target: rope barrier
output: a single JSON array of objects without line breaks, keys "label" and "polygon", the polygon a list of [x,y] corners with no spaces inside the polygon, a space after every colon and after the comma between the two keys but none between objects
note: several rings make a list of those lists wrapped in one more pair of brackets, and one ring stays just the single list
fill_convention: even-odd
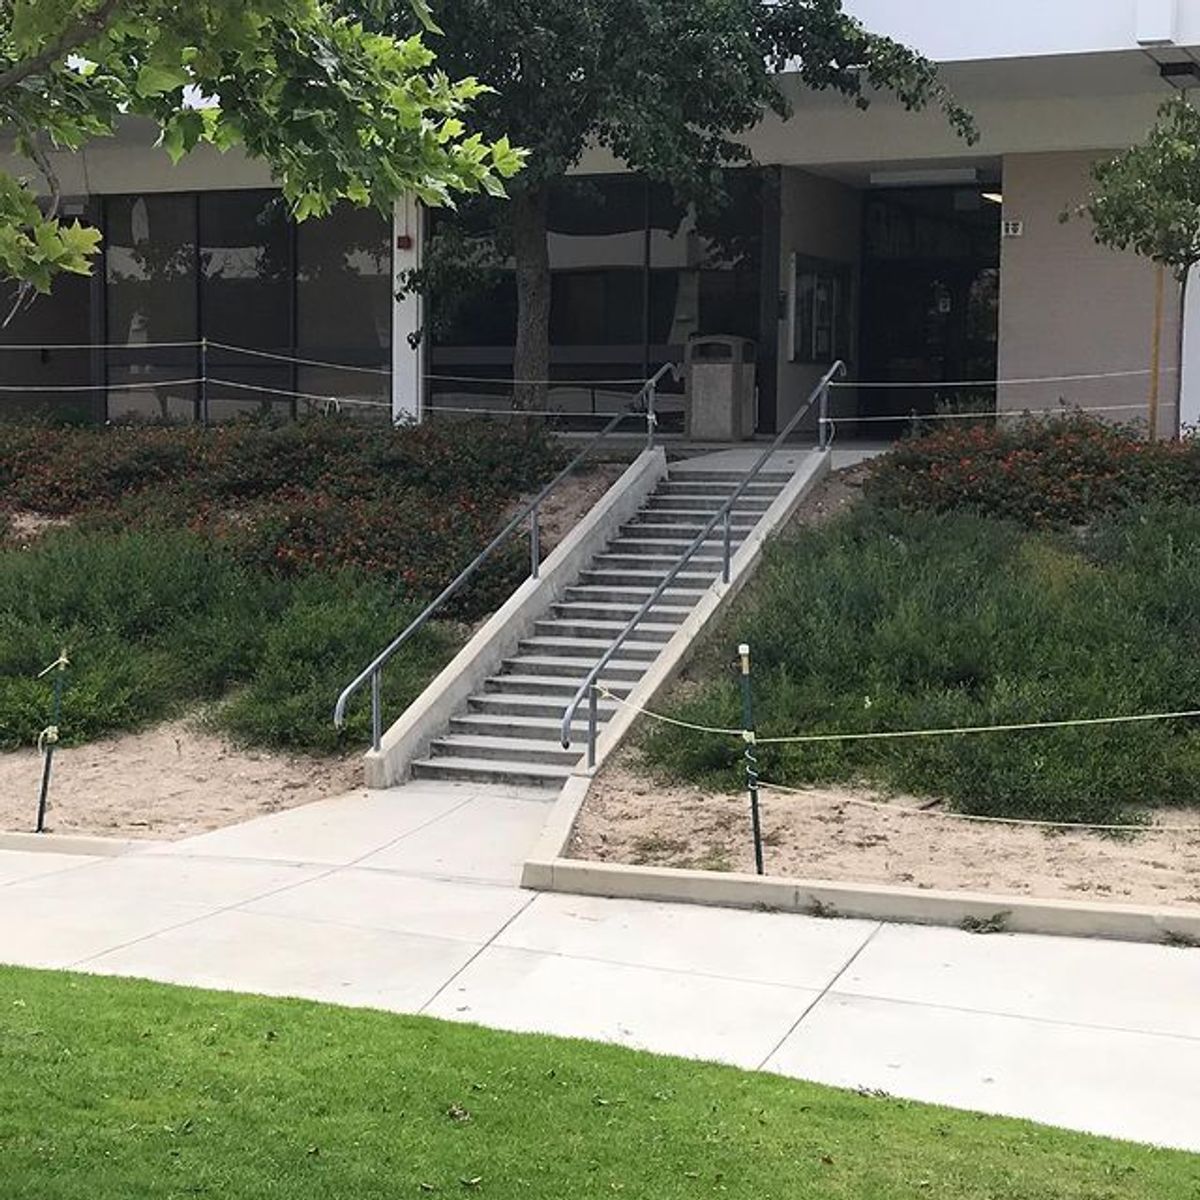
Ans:
[{"label": "rope barrier", "polygon": [[[1035,377],[1019,377],[1008,379],[994,379],[902,382],[894,381],[882,381],[834,382],[830,384],[831,389],[845,389],[864,388],[884,390],[942,389],[965,388],[988,388],[1006,386],[1031,386],[1043,384],[1100,381],[1110,379],[1127,379],[1149,377],[1154,373],[1149,369],[1057,375]],[[1175,373],[1175,368],[1163,368],[1159,374]]]},{"label": "rope barrier", "polygon": [[909,739],[935,737],[980,735],[995,733],[1037,731],[1182,720],[1200,718],[1200,710],[1192,710],[1095,718],[1081,718],[1039,722],[1027,722],[981,726],[935,728],[916,730],[817,734],[782,737],[762,737],[745,730],[710,727],[676,719],[633,704],[600,685],[595,685],[601,696],[657,722],[716,736],[724,736],[752,742],[757,745],[818,744],[838,742]]},{"label": "rope barrier", "polygon": [[[489,409],[466,407],[445,406],[440,404],[429,404],[424,408],[428,414],[449,413],[483,416],[504,416],[537,417],[548,419],[594,417],[610,419],[618,415],[618,411],[603,410],[594,412],[566,412],[555,410]],[[629,413],[631,419],[640,418],[641,414]]]},{"label": "rope barrier", "polygon": [[377,368],[336,362],[256,349],[218,341],[207,341],[209,350],[216,349],[269,360],[341,371],[355,372],[388,377],[392,374],[390,368]]},{"label": "rope barrier", "polygon": [[[836,803],[890,813],[900,816],[921,816],[944,820],[1046,829],[1059,829],[1083,831],[1159,834],[1165,833],[1192,836],[1200,835],[1200,826],[1173,826],[1138,824],[1111,824],[1076,822],[1061,822],[1016,818],[1009,818],[953,812],[934,809],[904,807],[847,795],[838,795]],[[812,792],[760,780],[758,784],[760,789],[812,799]]]},{"label": "rope barrier", "polygon": [[970,412],[956,412],[923,414],[915,413],[894,415],[838,416],[823,419],[826,424],[855,423],[921,422],[972,419],[1018,419],[1040,416],[1066,416],[1107,412],[1144,411],[1149,408],[1145,402],[1136,404],[1104,406],[1089,406],[1085,408],[1059,406],[1054,408],[999,411],[993,410]]},{"label": "rope barrier", "polygon": [[34,394],[61,393],[86,393],[107,392],[118,393],[131,390],[144,390],[154,388],[192,386],[204,382],[202,378],[194,378],[148,381],[136,381],[106,385],[0,385],[0,393]]}]

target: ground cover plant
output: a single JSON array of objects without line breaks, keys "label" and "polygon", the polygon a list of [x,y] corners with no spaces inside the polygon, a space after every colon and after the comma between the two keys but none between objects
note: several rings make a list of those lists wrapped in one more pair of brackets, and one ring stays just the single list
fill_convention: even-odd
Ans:
[{"label": "ground cover plant", "polygon": [[1197,1158],[1034,1126],[608,1047],[308,1003],[209,993],[147,983],[0,968],[0,1045],[6,1061],[21,1063],[0,1082],[0,1137],[5,1195],[13,1200],[110,1200],[135,1195],[207,1195],[232,1200],[279,1196],[379,1198],[476,1195],[546,1197],[621,1195],[651,1200],[717,1195],[758,1200],[1045,1200],[1183,1200],[1198,1194]]},{"label": "ground cover plant", "polygon": [[[330,728],[330,709],[340,687],[486,544],[507,507],[556,468],[561,454],[539,434],[481,423],[389,430],[318,419],[279,427],[247,423],[212,429],[152,427],[86,429],[0,424],[0,620],[0,748],[29,745],[48,721],[47,686],[33,677],[65,647],[73,664],[60,727],[68,744],[142,724],[237,690],[214,714],[223,727],[246,739],[287,748],[330,750],[366,737],[366,714],[359,706],[342,738]],[[528,568],[520,545],[503,555],[385,675],[385,700],[394,714],[420,691],[461,640],[461,624],[491,610]]]},{"label": "ground cover plant", "polygon": [[[1138,449],[1124,434],[1073,421],[1011,433],[976,430],[905,443],[881,462],[867,490],[872,499],[823,528],[805,530],[772,546],[760,574],[666,707],[673,717],[707,726],[738,727],[741,705],[731,650],[744,640],[754,648],[758,732],[764,736],[958,727],[1200,709],[1200,617],[1200,507],[1183,502],[1197,458],[1194,445]],[[1200,805],[1200,723],[1189,721],[923,740],[758,747],[761,776],[782,785],[859,784],[944,799],[966,812],[1065,821],[1107,822],[1135,818],[1152,806]],[[738,741],[659,724],[645,730],[644,745],[651,764],[669,775],[732,789],[742,784],[742,747]],[[1064,455],[1077,465],[1063,483]],[[1148,504],[1155,494],[1176,503]]]}]

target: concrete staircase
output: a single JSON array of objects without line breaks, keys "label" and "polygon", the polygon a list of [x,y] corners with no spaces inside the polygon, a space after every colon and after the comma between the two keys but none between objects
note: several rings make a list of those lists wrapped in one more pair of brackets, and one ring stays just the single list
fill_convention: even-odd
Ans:
[{"label": "concrete staircase", "polygon": [[[689,469],[686,462],[673,466],[632,522],[625,524],[521,645],[518,650],[451,721],[448,732],[432,741],[429,756],[412,764],[413,777],[498,783],[558,790],[584,755],[586,718],[573,726],[576,740],[569,750],[560,745],[560,724],[563,711],[593,666],[744,477],[741,471]],[[612,661],[601,682],[618,697],[629,694],[721,571],[723,533],[719,526]],[[738,501],[732,523],[735,549],[755,527],[791,477],[788,472],[763,472]],[[602,699],[598,707],[601,726],[613,715],[616,705]]]}]

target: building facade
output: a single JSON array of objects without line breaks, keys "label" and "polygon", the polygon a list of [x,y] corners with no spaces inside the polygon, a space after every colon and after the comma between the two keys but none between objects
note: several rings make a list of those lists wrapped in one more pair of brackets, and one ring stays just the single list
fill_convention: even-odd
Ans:
[{"label": "building facade", "polygon": [[[882,96],[864,114],[835,96],[805,92],[791,74],[780,79],[795,108],[790,120],[767,117],[746,139],[757,166],[729,172],[730,204],[710,214],[682,208],[668,192],[597,152],[555,196],[551,213],[553,405],[572,412],[607,411],[661,363],[680,359],[694,334],[736,334],[757,346],[759,432],[780,428],[833,359],[843,357],[857,385],[838,393],[839,432],[883,435],[912,412],[991,405],[1020,410],[1078,404],[1126,420],[1146,420],[1158,347],[1162,431],[1200,421],[1200,309],[1185,316],[1183,362],[1178,362],[1178,287],[1143,260],[1097,247],[1086,219],[1060,220],[1086,196],[1091,165],[1142,138],[1171,90],[1200,76],[1200,0],[1011,0],[992,13],[958,0],[846,0],[848,11],[938,61],[947,85],[975,116],[981,140],[968,147],[936,111],[914,114]],[[397,274],[416,265],[439,216],[401,205],[390,225],[370,212],[348,210],[295,227],[258,164],[201,150],[172,168],[143,127],[133,126],[57,163],[70,208],[105,233],[105,259],[93,280],[67,280],[12,321],[0,338],[0,382],[101,414],[220,415],[254,405],[296,408],[334,399],[389,407],[395,418],[504,405],[511,376],[515,287],[506,269],[434,328],[418,299],[394,293]],[[1182,366],[1183,408],[1175,412],[1175,374]],[[1161,285],[1164,318],[1155,322]]]}]

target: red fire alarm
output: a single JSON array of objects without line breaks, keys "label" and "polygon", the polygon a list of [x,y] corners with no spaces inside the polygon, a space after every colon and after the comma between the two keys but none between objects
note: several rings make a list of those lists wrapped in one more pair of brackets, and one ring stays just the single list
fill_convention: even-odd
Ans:
[{"label": "red fire alarm", "polygon": [[396,242],[397,249],[406,251],[412,249],[414,244],[413,237],[408,233],[397,235]]}]

